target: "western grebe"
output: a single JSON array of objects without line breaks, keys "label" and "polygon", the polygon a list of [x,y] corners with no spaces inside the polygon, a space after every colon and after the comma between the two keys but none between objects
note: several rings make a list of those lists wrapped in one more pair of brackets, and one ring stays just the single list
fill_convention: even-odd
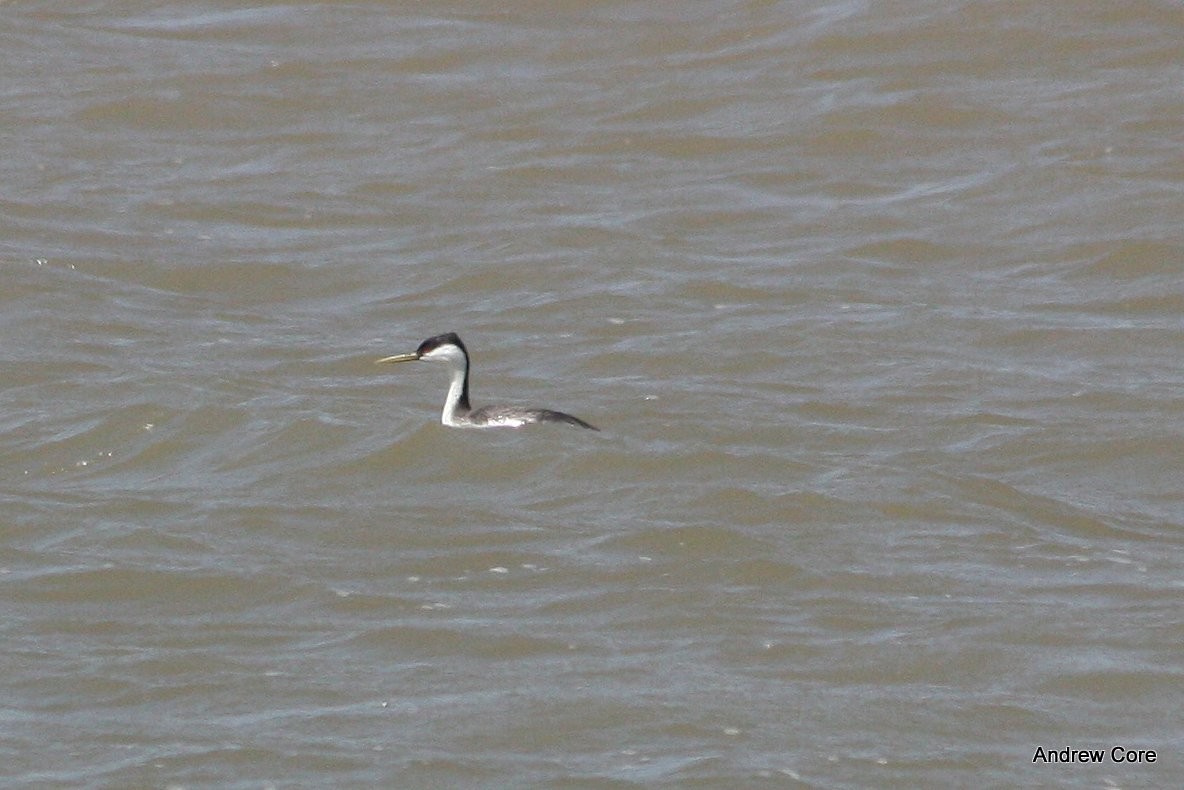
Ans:
[{"label": "western grebe", "polygon": [[441,417],[442,424],[452,427],[477,428],[511,427],[515,428],[534,423],[566,423],[597,431],[592,425],[569,414],[546,409],[505,406],[488,406],[472,410],[469,397],[469,357],[464,345],[457,333],[447,333],[429,338],[421,343],[415,352],[395,355],[377,359],[376,363],[395,363],[420,360],[445,363],[450,367],[451,378]]}]

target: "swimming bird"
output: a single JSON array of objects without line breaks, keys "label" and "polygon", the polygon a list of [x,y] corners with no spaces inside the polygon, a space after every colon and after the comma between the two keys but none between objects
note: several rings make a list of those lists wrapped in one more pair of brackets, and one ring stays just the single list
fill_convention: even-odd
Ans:
[{"label": "swimming bird", "polygon": [[464,344],[456,333],[446,333],[429,338],[422,342],[415,352],[395,355],[377,359],[376,363],[397,363],[411,361],[423,361],[443,363],[449,367],[451,378],[441,417],[444,426],[468,428],[520,427],[524,425],[540,423],[565,423],[593,430],[599,430],[590,424],[567,413],[539,408],[523,408],[511,406],[487,406],[472,410],[469,397],[469,376],[470,360]]}]

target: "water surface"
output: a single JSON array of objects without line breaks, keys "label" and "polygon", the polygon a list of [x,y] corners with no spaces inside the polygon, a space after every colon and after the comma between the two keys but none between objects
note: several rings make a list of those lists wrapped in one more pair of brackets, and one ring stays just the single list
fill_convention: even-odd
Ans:
[{"label": "water surface", "polygon": [[[1168,787],[1184,779],[1183,644],[1184,234],[1181,230],[1184,19],[1173,3],[1016,3],[410,4],[4,3],[0,44],[0,372],[0,784],[6,787]],[[495,434],[446,430],[437,423],[446,377],[434,366],[374,367],[372,360],[458,330],[474,354],[473,400],[561,408],[598,425],[600,434],[560,428]],[[1034,763],[1036,749],[1105,749],[1103,765]],[[1156,763],[1116,763],[1112,747],[1156,750]]]}]

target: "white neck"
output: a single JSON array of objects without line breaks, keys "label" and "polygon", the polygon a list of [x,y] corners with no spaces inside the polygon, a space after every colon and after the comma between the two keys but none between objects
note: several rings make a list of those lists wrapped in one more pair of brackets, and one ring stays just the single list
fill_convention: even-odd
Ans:
[{"label": "white neck", "polygon": [[462,367],[453,367],[450,371],[451,378],[441,417],[442,424],[449,426],[457,425],[457,417],[468,411],[459,411],[459,404],[463,391],[466,372]]}]

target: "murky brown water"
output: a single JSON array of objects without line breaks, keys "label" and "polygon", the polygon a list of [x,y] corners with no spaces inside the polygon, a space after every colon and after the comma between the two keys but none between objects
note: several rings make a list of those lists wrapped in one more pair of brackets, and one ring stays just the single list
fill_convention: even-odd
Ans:
[{"label": "murky brown water", "polygon": [[[1184,492],[1184,156],[1184,13],[1178,3],[1019,2],[451,4],[0,4],[0,669],[0,785],[7,787],[1172,787],[1184,781]],[[475,352],[474,398],[564,408],[604,429],[469,434],[437,425],[446,375],[426,365],[378,368],[371,361],[455,329]],[[1104,749],[1102,765],[1043,763],[1036,750]],[[1117,762],[1113,748],[1156,750],[1156,763]]]}]

